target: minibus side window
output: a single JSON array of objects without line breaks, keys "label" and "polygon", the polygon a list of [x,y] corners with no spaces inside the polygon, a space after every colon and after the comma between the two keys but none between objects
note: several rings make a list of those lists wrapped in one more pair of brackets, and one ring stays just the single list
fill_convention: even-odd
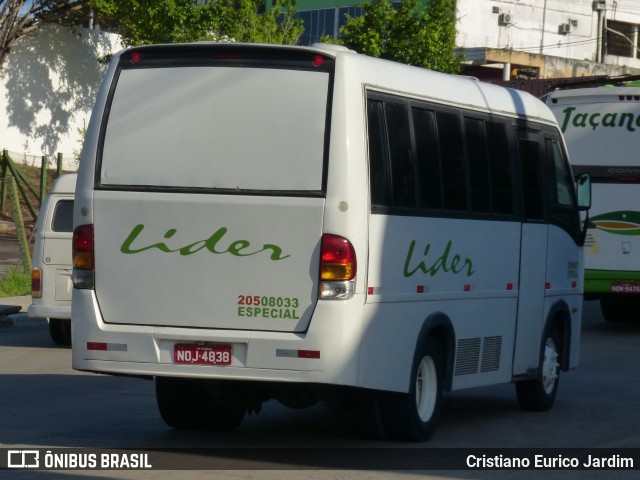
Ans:
[{"label": "minibus side window", "polygon": [[386,165],[387,149],[385,139],[384,118],[383,113],[382,102],[369,100],[367,112],[368,116],[368,145],[369,151],[370,173],[371,207],[384,207],[390,205],[390,195],[387,181],[388,175],[386,169]]},{"label": "minibus side window", "polygon": [[565,229],[575,238],[579,238],[581,233],[580,220],[575,197],[572,176],[565,156],[558,140],[546,138],[546,141],[548,154],[550,158],[551,184],[549,189],[550,193],[551,213],[552,221]]},{"label": "minibus side window", "polygon": [[549,148],[554,167],[553,169],[554,175],[554,187],[555,198],[552,199],[557,205],[571,207],[575,207],[575,200],[573,195],[572,178],[560,146],[558,142],[547,138],[548,149]]},{"label": "minibus side window", "polygon": [[510,215],[514,213],[513,187],[509,152],[510,150],[506,124],[501,122],[487,122],[486,128],[488,137],[489,157],[491,175],[492,197],[492,202],[493,212],[500,214]]},{"label": "minibus side window", "polygon": [[413,168],[411,143],[409,119],[407,105],[388,102],[385,105],[385,117],[388,136],[391,172],[392,203],[393,207],[415,207],[415,192]]},{"label": "minibus side window", "polygon": [[519,154],[522,173],[522,180],[524,200],[524,209],[525,219],[530,220],[544,220],[544,195],[542,179],[542,167],[540,147],[539,143],[535,141],[520,139],[519,144]]},{"label": "minibus side window", "polygon": [[415,107],[412,108],[414,130],[415,134],[416,156],[418,175],[419,193],[420,197],[419,204],[419,208],[434,209],[442,209],[442,184],[441,167],[437,149],[437,145],[435,135],[435,123],[433,111]]},{"label": "minibus side window", "polygon": [[444,194],[444,208],[448,210],[467,210],[467,197],[466,178],[461,126],[459,115],[453,113],[436,111],[438,133],[442,163],[443,182]]},{"label": "minibus side window", "polygon": [[484,121],[472,118],[464,118],[467,153],[469,162],[471,210],[474,212],[483,213],[490,211],[490,188],[489,169],[486,145],[486,138],[484,128]]}]

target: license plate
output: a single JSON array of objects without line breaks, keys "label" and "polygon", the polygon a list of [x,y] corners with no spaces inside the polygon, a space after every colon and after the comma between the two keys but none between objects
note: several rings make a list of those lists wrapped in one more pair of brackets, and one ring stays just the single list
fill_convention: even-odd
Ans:
[{"label": "license plate", "polygon": [[640,294],[640,282],[614,282],[611,286],[611,292],[615,294]]},{"label": "license plate", "polygon": [[174,364],[202,365],[230,365],[232,358],[232,349],[231,345],[211,345],[189,344],[175,344],[174,349]]}]

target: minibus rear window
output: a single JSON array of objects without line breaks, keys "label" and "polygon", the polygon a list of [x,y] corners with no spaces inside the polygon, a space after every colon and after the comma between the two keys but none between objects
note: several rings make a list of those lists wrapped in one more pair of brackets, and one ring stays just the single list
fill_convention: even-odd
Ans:
[{"label": "minibus rear window", "polygon": [[251,65],[172,65],[146,68],[126,68],[121,70],[111,99],[99,157],[99,184],[103,186],[147,186],[165,188],[197,188],[231,192],[242,191],[273,191],[318,192],[323,190],[324,162],[331,74],[326,70],[275,68]]}]

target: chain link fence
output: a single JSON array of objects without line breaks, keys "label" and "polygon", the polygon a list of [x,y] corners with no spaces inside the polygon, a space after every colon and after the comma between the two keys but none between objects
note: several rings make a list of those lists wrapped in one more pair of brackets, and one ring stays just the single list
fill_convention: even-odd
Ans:
[{"label": "chain link fence", "polygon": [[[33,249],[35,230],[35,223],[41,202],[55,179],[63,173],[73,172],[77,171],[78,162],[74,155],[59,154],[55,156],[34,155],[1,149],[0,164],[0,234],[0,279],[5,278],[8,272],[14,270],[25,271],[25,240],[30,257]],[[19,189],[19,200],[9,201],[10,186],[13,181],[14,188]],[[14,203],[20,205],[20,213],[23,218],[16,221],[14,208],[8,208]],[[30,266],[26,270],[30,273]]]}]

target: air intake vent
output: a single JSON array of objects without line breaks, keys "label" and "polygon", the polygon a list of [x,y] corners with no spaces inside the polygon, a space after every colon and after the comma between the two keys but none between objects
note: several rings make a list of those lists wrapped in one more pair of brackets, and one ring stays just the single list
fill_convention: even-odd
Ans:
[{"label": "air intake vent", "polygon": [[502,337],[498,336],[491,337],[485,337],[483,343],[481,367],[481,372],[486,372],[499,370],[501,357]]},{"label": "air intake vent", "polygon": [[496,371],[500,369],[501,362],[502,340],[502,336],[489,336],[491,337],[478,338],[460,339],[457,344],[456,359],[454,375],[458,376]]}]

